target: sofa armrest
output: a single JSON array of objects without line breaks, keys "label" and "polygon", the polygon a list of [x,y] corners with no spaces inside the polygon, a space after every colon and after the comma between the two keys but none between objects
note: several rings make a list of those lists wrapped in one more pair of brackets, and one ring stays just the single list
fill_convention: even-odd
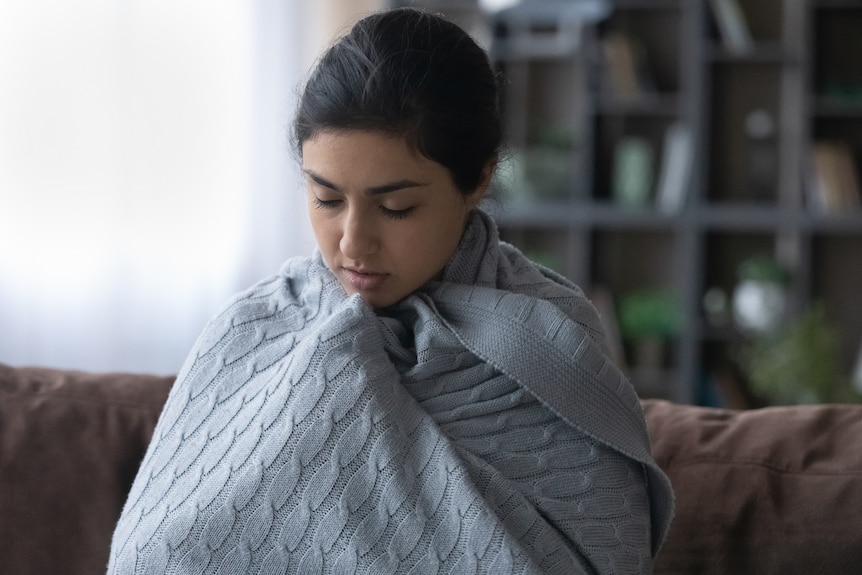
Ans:
[{"label": "sofa armrest", "polygon": [[0,364],[0,538],[0,570],[18,575],[103,573],[107,565],[111,535],[174,378],[126,374],[98,374],[38,368],[14,368]]},{"label": "sofa armrest", "polygon": [[744,412],[679,405],[659,400],[643,401],[655,459],[670,477],[676,496],[676,516],[656,566],[656,574],[768,573],[862,573],[862,513],[862,405],[821,405],[763,408]]}]

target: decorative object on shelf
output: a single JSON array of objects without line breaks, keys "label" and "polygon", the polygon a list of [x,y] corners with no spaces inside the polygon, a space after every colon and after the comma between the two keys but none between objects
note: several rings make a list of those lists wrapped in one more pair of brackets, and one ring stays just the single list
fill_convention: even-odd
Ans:
[{"label": "decorative object on shelf", "polygon": [[752,49],[753,41],[747,21],[740,5],[737,0],[710,0],[710,6],[724,47],[731,52],[743,53]]},{"label": "decorative object on shelf", "polygon": [[573,178],[577,177],[574,167],[577,143],[576,136],[571,130],[559,128],[543,130],[534,145],[530,146],[523,154],[523,173],[528,192],[536,199],[545,200],[558,200],[568,198],[573,187]]},{"label": "decorative object on shelf", "polygon": [[614,169],[612,181],[612,196],[617,204],[628,207],[644,207],[649,201],[653,186],[654,154],[652,145],[646,138],[631,136],[620,139],[616,145],[614,159]]},{"label": "decorative object on shelf", "polygon": [[622,101],[634,100],[655,92],[655,83],[650,70],[646,48],[643,43],[630,35],[621,31],[614,31],[607,34],[602,40],[602,48],[605,64],[607,85],[605,89],[613,97]]},{"label": "decorative object on shelf", "polygon": [[730,316],[729,304],[727,294],[724,290],[716,286],[708,289],[704,294],[702,300],[702,304],[705,317],[708,323],[714,327],[722,327],[728,324]]},{"label": "decorative object on shelf", "polygon": [[656,205],[661,212],[672,214],[681,210],[685,203],[691,180],[691,175],[694,145],[689,127],[680,120],[671,124],[667,129],[665,133],[662,156],[662,164],[656,187]]},{"label": "decorative object on shelf", "polygon": [[744,127],[748,150],[747,157],[748,168],[747,173],[749,199],[756,201],[764,201],[775,197],[776,176],[778,172],[778,152],[776,138],[776,128],[774,116],[766,109],[762,108],[755,108],[745,116]]},{"label": "decorative object on shelf", "polygon": [[809,187],[809,198],[815,210],[822,213],[840,213],[848,210],[859,209],[861,205],[859,176],[853,152],[847,142],[834,140],[822,140],[814,143],[811,150],[812,180]]},{"label": "decorative object on shelf", "polygon": [[743,331],[755,333],[765,333],[773,331],[780,326],[785,316],[787,305],[787,285],[790,279],[788,270],[780,263],[771,257],[759,255],[748,258],[741,263],[738,269],[739,280],[734,289],[732,301],[733,318],[737,326]]},{"label": "decorative object on shelf", "polygon": [[645,289],[627,293],[620,297],[618,315],[621,335],[624,341],[630,345],[632,367],[641,368],[659,368],[664,364],[668,340],[677,336],[681,325],[681,312],[677,298],[670,292],[658,289]]},{"label": "decorative object on shelf", "polygon": [[739,362],[748,379],[752,391],[772,404],[793,404],[843,402],[858,402],[862,398],[839,368],[839,338],[836,329],[828,319],[822,304],[813,304],[797,319],[789,323],[782,329],[760,334],[752,339],[740,349]]}]

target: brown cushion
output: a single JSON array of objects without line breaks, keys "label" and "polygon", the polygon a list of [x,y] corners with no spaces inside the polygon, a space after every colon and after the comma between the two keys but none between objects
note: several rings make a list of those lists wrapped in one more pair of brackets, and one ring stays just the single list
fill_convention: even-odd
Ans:
[{"label": "brown cushion", "polygon": [[0,364],[0,571],[16,575],[105,573],[111,534],[172,382],[172,377],[119,374],[96,374],[36,368],[14,368]]},{"label": "brown cushion", "polygon": [[656,567],[656,573],[669,574],[755,573],[759,574],[782,573],[827,574],[862,573],[862,405],[836,405],[777,407],[739,412],[678,405],[656,400],[643,402],[656,460],[667,471],[676,492],[677,513]]}]

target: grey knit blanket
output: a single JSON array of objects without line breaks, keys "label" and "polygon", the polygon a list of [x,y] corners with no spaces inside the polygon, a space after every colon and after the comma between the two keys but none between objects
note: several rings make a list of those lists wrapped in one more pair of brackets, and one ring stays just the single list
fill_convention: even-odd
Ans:
[{"label": "grey knit blanket", "polygon": [[236,296],[203,332],[174,385],[115,531],[108,570],[111,574],[456,573],[648,573],[669,526],[673,504],[670,483],[652,459],[640,402],[625,377],[609,360],[596,311],[575,286],[500,242],[493,221],[478,210],[471,218],[459,249],[442,276],[392,308],[374,311],[357,296],[347,297],[319,256],[289,260],[279,274]]}]

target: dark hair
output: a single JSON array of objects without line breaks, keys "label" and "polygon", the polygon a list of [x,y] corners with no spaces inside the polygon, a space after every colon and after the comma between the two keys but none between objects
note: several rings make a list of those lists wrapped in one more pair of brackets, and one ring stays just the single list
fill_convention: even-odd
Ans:
[{"label": "dark hair", "polygon": [[407,143],[426,157],[447,167],[461,193],[469,194],[481,183],[484,167],[497,159],[502,140],[497,79],[486,53],[463,29],[441,17],[410,8],[399,8],[365,17],[323,54],[305,86],[294,123],[293,142],[300,157],[303,143],[325,129],[372,130],[404,137]]}]

